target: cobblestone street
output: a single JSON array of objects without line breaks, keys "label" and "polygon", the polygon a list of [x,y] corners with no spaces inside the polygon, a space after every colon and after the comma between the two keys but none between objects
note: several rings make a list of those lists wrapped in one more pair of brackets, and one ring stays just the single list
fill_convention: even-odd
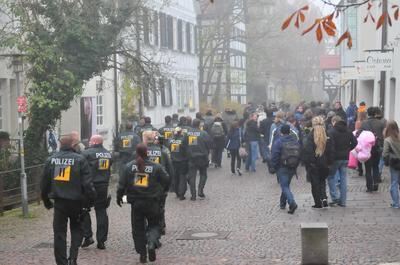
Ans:
[{"label": "cobblestone street", "polygon": [[[280,189],[274,176],[266,175],[265,165],[259,163],[257,173],[244,173],[242,177],[230,175],[228,168],[228,163],[225,159],[222,169],[210,169],[208,182],[205,191],[207,199],[194,202],[177,200],[174,194],[169,195],[167,205],[167,234],[162,239],[163,246],[158,252],[158,259],[154,264],[202,264],[206,265],[215,264],[273,264],[300,264],[301,258],[300,223],[305,222],[327,222],[329,227],[329,258],[331,264],[380,264],[400,261],[400,225],[400,211],[389,208],[390,200],[387,172],[379,193],[365,193],[365,179],[350,172],[347,208],[338,207],[317,210],[311,208],[312,200],[310,185],[306,182],[303,169],[299,168],[299,179],[293,179],[292,188],[299,207],[293,216],[278,208]],[[26,220],[8,214],[0,219],[0,265],[47,264],[54,264],[52,244],[52,211],[48,212],[41,206],[33,205],[34,218]],[[127,204],[120,208],[114,202],[115,195],[109,213],[111,226],[106,251],[96,250],[95,245],[80,251],[78,262],[80,265],[105,264],[121,265],[130,264],[138,264],[138,255],[134,254],[130,220],[130,208]],[[181,240],[186,231],[209,232],[227,232],[226,239],[196,240]]]}]

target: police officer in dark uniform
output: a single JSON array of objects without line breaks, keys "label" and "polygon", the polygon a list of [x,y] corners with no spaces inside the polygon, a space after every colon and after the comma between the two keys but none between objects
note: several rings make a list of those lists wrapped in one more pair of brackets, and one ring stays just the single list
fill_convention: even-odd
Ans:
[{"label": "police officer in dark uniform", "polygon": [[[97,195],[94,205],[96,215],[97,227],[96,236],[98,249],[105,249],[105,243],[107,239],[109,223],[106,209],[109,207],[111,197],[108,196],[108,188],[111,174],[110,169],[113,161],[111,153],[103,147],[103,137],[100,135],[93,135],[90,140],[90,148],[84,151],[82,154],[87,160],[91,169],[91,173],[93,178],[93,182]],[[84,235],[84,241],[82,245],[83,248],[88,246],[94,243],[91,225],[91,220],[89,212],[87,212],[84,217],[83,223]]]},{"label": "police officer in dark uniform", "polygon": [[159,134],[164,137],[165,142],[163,143],[167,144],[169,139],[173,138],[174,130],[176,126],[174,127],[172,123],[172,119],[169,115],[165,117],[165,126],[159,129]]},{"label": "police officer in dark uniform", "polygon": [[143,138],[143,133],[147,131],[158,131],[151,123],[151,118],[149,117],[145,117],[144,119],[144,123],[145,122],[143,126],[141,127],[139,136],[140,136],[142,140]]},{"label": "police officer in dark uniform", "polygon": [[196,200],[196,178],[197,172],[199,170],[200,178],[198,189],[198,196],[201,198],[205,198],[204,191],[204,187],[206,183],[207,177],[207,170],[209,163],[208,157],[212,142],[211,138],[207,132],[200,129],[200,119],[193,119],[192,129],[188,131],[188,147],[189,167],[188,178],[191,194],[191,199],[192,201]]},{"label": "police officer in dark uniform", "polygon": [[[149,160],[157,164],[159,164],[165,169],[171,179],[174,174],[174,170],[170,156],[169,150],[162,144],[156,142],[157,132],[148,131],[143,133],[143,137],[144,143],[147,147]],[[166,200],[170,186],[168,186],[164,192],[163,196],[161,197],[160,202],[161,213],[160,218],[161,234],[164,235],[166,227],[165,218],[165,206]]]},{"label": "police officer in dark uniform", "polygon": [[[72,148],[73,140],[71,135],[66,135],[61,137],[60,142],[61,146],[59,152],[49,157],[46,162],[41,182],[41,196],[46,208],[51,209],[54,205],[54,217],[53,221],[54,239],[54,252],[57,265],[77,265],[78,250],[83,238],[83,232],[81,224],[83,212],[83,203],[85,200],[94,201],[96,197],[96,193],[93,184],[88,161],[81,155],[76,153]],[[67,247],[66,240],[68,219],[70,223],[71,241],[69,260],[67,257]],[[54,199],[54,203],[50,199]]]},{"label": "police officer in dark uniform", "polygon": [[147,155],[148,151],[146,145],[138,144],[136,151],[136,159],[127,164],[120,178],[117,193],[117,204],[121,207],[123,195],[127,194],[127,201],[131,204],[132,212],[131,217],[133,238],[136,252],[140,255],[140,263],[147,263],[147,252],[150,261],[156,261],[156,253],[155,249],[160,245],[159,241],[160,237],[160,203],[159,201],[169,183],[169,176],[161,165],[151,162]]},{"label": "police officer in dark uniform", "polygon": [[[125,164],[133,160],[137,144],[138,144],[142,141],[140,137],[134,132],[132,130],[133,126],[131,122],[126,124],[126,129],[125,131],[120,133],[119,140],[119,145],[120,171],[123,169]],[[120,174],[122,173],[121,171]]]},{"label": "police officer in dark uniform", "polygon": [[174,190],[177,196],[181,200],[185,200],[185,195],[187,188],[188,159],[187,151],[188,147],[187,136],[182,133],[182,129],[179,127],[175,128],[175,129],[173,138],[168,141],[168,147],[170,151],[175,175],[171,177],[172,181],[175,185]]}]

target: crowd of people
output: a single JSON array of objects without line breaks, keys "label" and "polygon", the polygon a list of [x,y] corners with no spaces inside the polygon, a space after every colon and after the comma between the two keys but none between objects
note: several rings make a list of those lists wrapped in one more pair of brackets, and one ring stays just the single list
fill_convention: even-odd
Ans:
[{"label": "crowd of people", "polygon": [[[298,207],[290,187],[291,179],[297,175],[297,168],[304,165],[314,201],[313,208],[346,207],[347,168],[357,169],[360,176],[365,175],[367,192],[377,192],[382,178],[382,168],[384,164],[390,166],[392,207],[399,209],[400,142],[399,129],[396,122],[383,120],[381,108],[375,107],[366,107],[363,101],[358,106],[352,101],[345,111],[339,101],[333,105],[312,102],[299,104],[292,112],[287,104],[279,106],[274,105],[259,107],[248,104],[241,116],[230,108],[221,113],[213,113],[212,109],[204,113],[197,113],[195,118],[175,115],[165,117],[165,125],[158,129],[152,125],[150,117],[141,118],[137,127],[128,122],[118,138],[118,147],[113,154],[103,147],[103,138],[99,135],[92,136],[87,150],[80,144],[77,131],[60,137],[61,150],[51,155],[46,163],[42,181],[42,198],[47,209],[54,208],[54,241],[56,264],[76,264],[79,247],[88,247],[94,243],[89,210],[94,207],[97,221],[96,241],[98,249],[105,249],[108,232],[108,222],[107,209],[111,199],[108,192],[112,164],[118,157],[119,178],[116,199],[118,205],[122,207],[125,201],[131,205],[132,233],[136,252],[140,255],[140,263],[156,260],[156,249],[161,246],[160,239],[166,230],[165,215],[165,203],[169,192],[175,193],[179,200],[185,200],[188,186],[191,201],[204,198],[208,167],[213,167],[219,171],[223,166],[223,154],[225,149],[230,162],[229,169],[233,175],[243,176],[242,163],[249,176],[261,165],[256,161],[260,159],[267,165],[262,169],[276,175],[281,188],[279,205],[282,210],[288,208],[288,213],[293,214]],[[69,258],[66,253],[66,226],[70,219],[71,241]],[[328,197],[326,185],[329,189],[330,201]],[[200,177],[197,185],[197,172]]]}]

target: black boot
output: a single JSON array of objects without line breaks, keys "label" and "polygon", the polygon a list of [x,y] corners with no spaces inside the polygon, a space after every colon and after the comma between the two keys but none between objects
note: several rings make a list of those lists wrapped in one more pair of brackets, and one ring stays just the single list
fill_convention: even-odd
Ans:
[{"label": "black boot", "polygon": [[87,237],[89,238],[85,238],[84,241],[81,246],[83,248],[85,248],[95,243],[94,242],[94,241],[92,237]]},{"label": "black boot", "polygon": [[148,246],[148,251],[149,261],[154,262],[156,259],[156,254],[155,245],[153,243],[149,243]]},{"label": "black boot", "polygon": [[69,259],[68,261],[68,265],[77,265],[77,259]]},{"label": "black boot", "polygon": [[140,263],[147,263],[147,258],[146,254],[140,254]]}]

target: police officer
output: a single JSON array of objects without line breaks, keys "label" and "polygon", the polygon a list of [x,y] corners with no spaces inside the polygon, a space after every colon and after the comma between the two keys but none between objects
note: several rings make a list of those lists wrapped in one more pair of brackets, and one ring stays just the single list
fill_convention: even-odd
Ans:
[{"label": "police officer", "polygon": [[168,141],[168,147],[171,154],[171,158],[173,165],[175,175],[171,176],[172,181],[175,185],[174,190],[177,196],[181,200],[185,200],[185,195],[187,188],[188,159],[187,154],[188,145],[187,140],[187,136],[182,133],[182,129],[179,127],[175,128],[175,129],[173,138]]},{"label": "police officer", "polygon": [[[54,217],[53,221],[54,241],[54,249],[56,265],[77,265],[78,250],[83,238],[83,233],[81,224],[83,212],[83,200],[94,201],[96,194],[93,184],[88,161],[81,155],[76,153],[72,148],[73,140],[71,134],[60,137],[60,151],[49,157],[46,162],[41,182],[41,196],[46,208],[51,209],[54,205]],[[67,259],[67,247],[66,240],[68,219],[70,223],[71,241],[69,259]],[[54,199],[54,203],[50,199]]]},{"label": "police officer", "polygon": [[147,263],[147,252],[150,261],[156,261],[156,253],[155,249],[160,246],[159,240],[160,238],[160,203],[159,201],[169,183],[169,177],[162,166],[149,160],[147,147],[143,144],[139,144],[136,149],[136,159],[127,164],[120,178],[117,193],[117,204],[122,207],[122,199],[123,195],[127,194],[127,200],[131,205],[132,212],[131,217],[133,238],[136,252],[140,255],[140,263]]},{"label": "police officer", "polygon": [[[109,221],[106,209],[109,207],[111,197],[108,196],[108,188],[111,174],[110,169],[113,161],[111,153],[103,147],[103,137],[99,135],[93,135],[90,140],[90,148],[84,151],[82,154],[87,160],[91,169],[91,173],[93,178],[93,182],[97,195],[97,197],[94,203],[94,207],[96,214],[97,227],[96,236],[98,249],[105,249],[105,243],[107,240]],[[82,245],[83,248],[88,246],[94,243],[91,225],[91,219],[88,211],[84,216],[83,224],[84,234],[84,241]]]},{"label": "police officer", "polygon": [[194,201],[196,200],[196,177],[197,171],[199,171],[200,177],[199,185],[198,190],[198,196],[201,198],[205,198],[204,191],[204,187],[206,183],[207,177],[207,170],[209,163],[208,157],[212,142],[211,138],[207,132],[200,129],[200,119],[193,119],[192,129],[188,131],[188,147],[189,167],[188,178],[191,194],[191,200]]},{"label": "police officer", "polygon": [[[147,147],[149,160],[157,164],[159,164],[165,169],[168,174],[170,178],[174,175],[174,171],[172,163],[170,156],[169,150],[161,144],[157,143],[156,140],[157,132],[152,131],[144,132],[143,137],[144,143]],[[160,199],[160,207],[161,211],[160,215],[160,219],[161,235],[165,235],[166,224],[165,221],[165,206],[166,200],[170,186],[168,185],[165,190],[163,195]]]},{"label": "police officer", "polygon": [[144,123],[145,122],[143,126],[141,127],[139,136],[143,139],[143,133],[147,131],[159,131],[152,125],[151,120],[151,118],[149,117],[145,117],[144,119]]},{"label": "police officer", "polygon": [[125,164],[133,160],[137,144],[141,143],[141,138],[134,132],[132,130],[133,126],[131,122],[126,124],[126,129],[125,131],[120,133],[119,139],[119,143],[118,148],[119,148],[120,166],[120,171],[122,170]]},{"label": "police officer", "polygon": [[173,138],[174,130],[176,126],[174,127],[172,123],[172,119],[171,116],[167,115],[169,116],[165,116],[165,126],[159,129],[159,134],[164,137],[165,142],[163,143],[167,144],[169,139]]}]

